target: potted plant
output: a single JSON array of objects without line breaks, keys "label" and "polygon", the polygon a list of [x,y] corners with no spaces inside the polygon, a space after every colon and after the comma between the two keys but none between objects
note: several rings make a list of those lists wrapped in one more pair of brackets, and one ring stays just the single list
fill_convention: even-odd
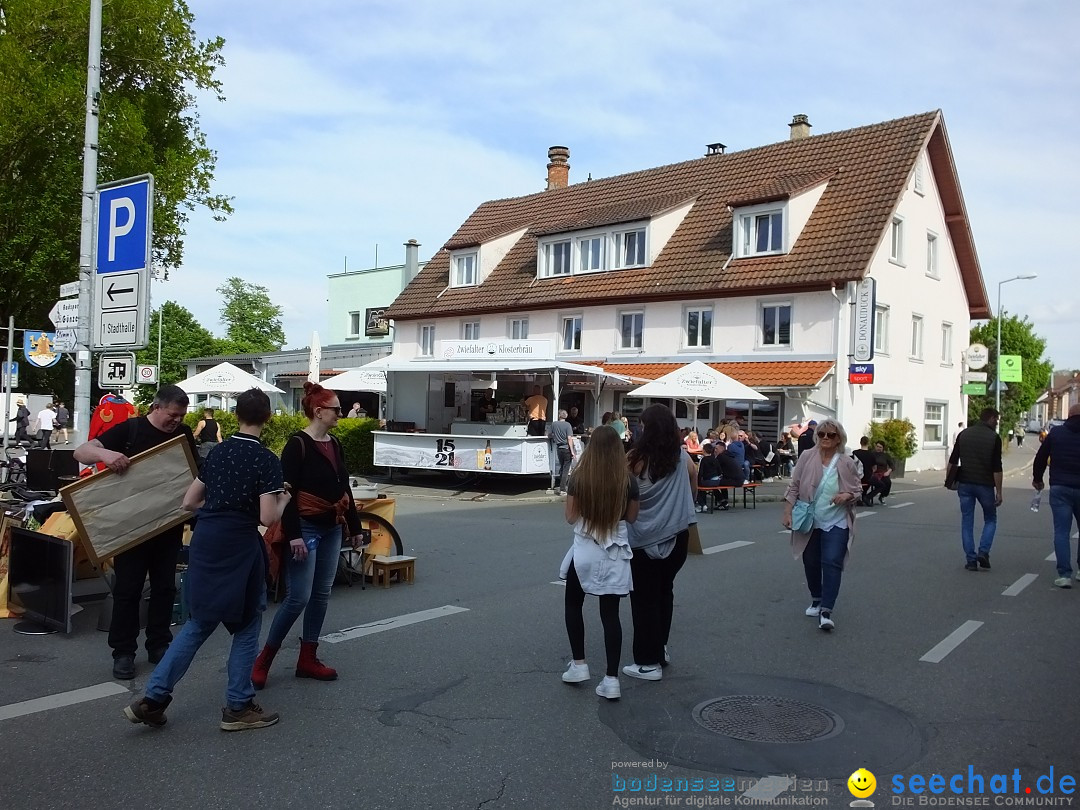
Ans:
[{"label": "potted plant", "polygon": [[873,422],[869,426],[866,434],[869,438],[871,450],[877,442],[883,442],[886,451],[894,461],[893,478],[904,478],[906,459],[911,457],[916,451],[918,446],[917,434],[914,426],[907,418],[898,419],[894,418]]}]

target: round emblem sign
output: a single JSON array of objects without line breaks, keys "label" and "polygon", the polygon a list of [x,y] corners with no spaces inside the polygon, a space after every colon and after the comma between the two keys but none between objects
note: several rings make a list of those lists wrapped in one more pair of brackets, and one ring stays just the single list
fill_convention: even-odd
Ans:
[{"label": "round emblem sign", "polygon": [[969,346],[965,351],[965,358],[969,368],[975,370],[981,369],[987,365],[989,357],[988,349],[985,345],[976,343]]}]

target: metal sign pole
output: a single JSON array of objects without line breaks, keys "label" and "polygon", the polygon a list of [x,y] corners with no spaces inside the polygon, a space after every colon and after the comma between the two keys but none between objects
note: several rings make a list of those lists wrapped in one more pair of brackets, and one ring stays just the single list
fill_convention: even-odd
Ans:
[{"label": "metal sign pole", "polygon": [[12,389],[12,372],[14,357],[14,316],[10,314],[8,328],[7,359],[7,374],[1,375],[2,379],[4,395],[3,436],[2,445],[5,452],[8,446],[10,430],[10,405]]}]

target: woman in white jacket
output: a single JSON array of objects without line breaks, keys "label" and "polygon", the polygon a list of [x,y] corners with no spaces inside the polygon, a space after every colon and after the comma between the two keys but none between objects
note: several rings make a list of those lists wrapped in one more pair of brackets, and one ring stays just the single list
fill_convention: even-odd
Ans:
[{"label": "woman in white jacket", "polygon": [[622,442],[616,430],[603,425],[594,431],[570,478],[565,509],[566,521],[574,526],[574,542],[563,561],[561,574],[566,580],[565,621],[573,658],[561,679],[567,683],[578,683],[591,679],[585,656],[585,635],[582,609],[586,592],[598,596],[606,650],[606,675],[595,691],[601,697],[616,699],[621,695],[618,672],[622,643],[622,631],[619,615],[620,599],[632,590],[631,553],[626,524],[636,521],[639,505],[637,484],[628,473]]}]

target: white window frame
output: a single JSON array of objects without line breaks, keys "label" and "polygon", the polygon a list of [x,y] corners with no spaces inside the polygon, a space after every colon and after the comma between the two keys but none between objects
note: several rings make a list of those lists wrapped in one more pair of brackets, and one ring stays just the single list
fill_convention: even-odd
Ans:
[{"label": "white window frame", "polygon": [[460,332],[462,340],[480,340],[480,326],[481,322],[478,320],[463,320],[461,323]]},{"label": "white window frame", "polygon": [[[538,239],[537,246],[537,278],[553,278],[648,266],[650,259],[650,222],[646,220],[578,231],[560,233]],[[555,273],[554,245],[570,244],[569,271]],[[631,234],[640,237],[641,248],[638,256],[639,262],[624,264],[625,240]],[[583,251],[583,246],[588,242],[590,255],[594,241],[599,255],[597,261],[588,261],[588,267],[583,269],[582,261],[590,256]]]},{"label": "white window frame", "polygon": [[913,312],[911,320],[911,339],[909,349],[909,359],[922,361],[924,357],[925,318],[920,314]]},{"label": "white window frame", "polygon": [[[631,351],[638,352],[643,349],[644,339],[644,309],[632,309],[628,310],[619,311],[617,317],[616,351]],[[632,333],[629,346],[624,340],[624,323],[627,318],[640,319],[639,345],[633,345],[634,341],[634,337]],[[633,324],[631,324],[631,329],[633,333]]]},{"label": "white window frame", "polygon": [[[545,278],[569,276],[573,273],[574,252],[573,247],[573,240],[565,238],[542,241],[538,249],[539,253],[540,278]],[[555,266],[555,248],[562,246],[566,246],[565,263],[565,269],[557,272]]]},{"label": "white window frame", "polygon": [[510,319],[508,327],[508,335],[509,339],[518,340],[528,339],[529,327],[529,317],[515,318]]},{"label": "white window frame", "polygon": [[889,306],[880,304],[875,306],[874,341],[874,350],[875,354],[889,355],[889,330],[890,310]]},{"label": "white window frame", "polygon": [[347,337],[350,338],[357,338],[361,336],[361,332],[364,321],[363,313],[360,311],[350,311],[348,314],[349,319]]},{"label": "white window frame", "polygon": [[[641,226],[614,232],[614,269],[621,269],[647,266],[648,261],[647,236],[647,228]],[[634,235],[637,248],[635,252],[639,253],[640,260],[628,263],[623,263],[626,247],[626,240],[629,235]]]},{"label": "white window frame", "polygon": [[895,214],[891,221],[889,234],[890,238],[890,244],[889,261],[900,266],[905,266],[904,255],[904,238],[905,222],[904,218]]},{"label": "white window frame", "polygon": [[[733,235],[736,258],[785,254],[788,249],[788,227],[789,219],[787,204],[770,203],[737,209],[733,216],[735,231]],[[758,217],[768,217],[770,226],[769,245],[765,250],[758,251],[757,247],[758,225]],[[774,225],[773,216],[780,216],[779,231],[779,247],[773,247],[773,229]]]},{"label": "white window frame", "polygon": [[[789,350],[793,348],[794,340],[794,308],[792,300],[777,300],[773,301],[758,301],[757,338],[757,345],[759,349],[770,350]],[[775,331],[776,343],[765,343],[765,310],[769,308],[778,308],[786,306],[789,310],[789,335],[787,344],[780,341],[779,317],[776,318]]]},{"label": "white window frame", "polygon": [[[479,250],[451,253],[451,287],[459,288],[476,286],[479,282]],[[471,259],[471,268],[467,265]]]},{"label": "white window frame", "polygon": [[[948,402],[939,400],[928,400],[924,402],[923,417],[923,423],[922,446],[927,448],[934,447],[941,447],[945,446],[946,426],[948,422]],[[939,439],[933,440],[927,438],[927,428],[938,425]],[[931,407],[941,409],[939,418],[934,419],[930,417],[929,411]]]},{"label": "white window frame", "polygon": [[[581,354],[581,346],[583,335],[583,313],[567,313],[559,316],[558,354]],[[566,327],[569,321],[577,321],[577,347],[565,347]]]},{"label": "white window frame", "polygon": [[944,366],[951,366],[954,364],[953,357],[952,342],[953,324],[948,322],[942,322],[941,327],[941,356],[940,363]]},{"label": "white window frame", "polygon": [[902,399],[893,397],[881,396],[875,396],[872,400],[871,421],[877,422],[884,421],[888,419],[897,419],[902,417],[901,407]]},{"label": "white window frame", "polygon": [[[591,274],[606,271],[608,258],[610,254],[610,238],[606,233],[591,233],[577,236],[573,241],[575,274]],[[587,254],[582,248],[587,242],[589,246]],[[588,262],[588,267],[583,266],[584,262]],[[597,250],[592,249],[594,244]],[[599,255],[595,256],[598,251]]]},{"label": "white window frame", "polygon": [[434,357],[435,344],[436,326],[432,323],[420,324],[418,328],[418,349],[420,357]]},{"label": "white window frame", "polygon": [[935,279],[940,277],[938,257],[939,243],[939,238],[938,234],[932,231],[927,231],[926,275]]},{"label": "white window frame", "polygon": [[[713,306],[693,306],[684,308],[682,322],[683,330],[683,348],[687,350],[696,351],[712,349],[712,339],[714,310]],[[694,344],[690,343],[689,317],[694,313],[698,314],[698,342]],[[702,340],[703,324],[705,313],[709,318],[709,336],[707,341]]]}]

